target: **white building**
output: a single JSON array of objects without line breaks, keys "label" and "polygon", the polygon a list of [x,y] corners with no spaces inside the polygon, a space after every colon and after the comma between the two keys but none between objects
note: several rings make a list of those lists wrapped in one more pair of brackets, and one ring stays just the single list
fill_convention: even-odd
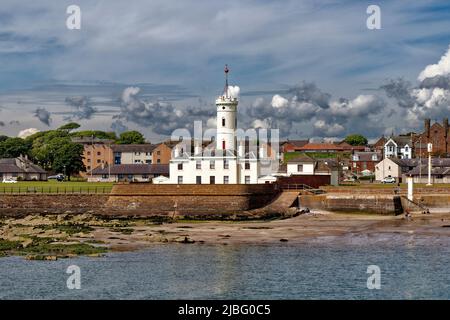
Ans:
[{"label": "white building", "polygon": [[[267,158],[263,147],[259,151],[245,147],[244,141],[239,141],[239,145],[236,153],[236,147],[238,143],[236,138],[238,98],[231,94],[228,84],[228,74],[229,70],[225,66],[225,72],[226,82],[224,92],[216,101],[217,123],[217,127],[215,144],[207,148],[203,149],[200,142],[196,142],[193,153],[190,147],[182,146],[182,142],[173,149],[173,156],[170,162],[170,178],[169,183],[174,184],[257,184],[260,177],[262,177],[260,169],[260,162],[262,158]],[[260,179],[259,182],[264,183],[271,179]]]},{"label": "white building", "polygon": [[411,138],[407,136],[398,136],[396,137],[392,137],[385,143],[384,148],[384,152],[385,158],[412,159],[412,145]]},{"label": "white building", "polygon": [[112,144],[111,147],[113,153],[114,161],[114,165],[127,164],[152,164],[153,151],[158,145],[146,144]]}]

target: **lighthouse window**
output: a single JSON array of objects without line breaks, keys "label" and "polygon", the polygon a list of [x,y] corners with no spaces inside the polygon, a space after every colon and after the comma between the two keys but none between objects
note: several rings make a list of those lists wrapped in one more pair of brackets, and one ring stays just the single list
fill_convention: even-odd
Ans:
[{"label": "lighthouse window", "polygon": [[222,126],[225,127],[225,118],[222,118]]},{"label": "lighthouse window", "polygon": [[223,110],[225,110],[225,107],[222,107]]}]

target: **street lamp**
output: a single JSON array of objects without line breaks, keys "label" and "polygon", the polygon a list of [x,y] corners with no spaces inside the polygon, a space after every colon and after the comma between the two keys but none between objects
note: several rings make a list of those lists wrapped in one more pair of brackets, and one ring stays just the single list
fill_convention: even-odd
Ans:
[{"label": "street lamp", "polygon": [[427,186],[432,186],[431,180],[432,164],[431,159],[432,147],[432,143],[428,143],[427,145],[428,157],[428,181]]}]

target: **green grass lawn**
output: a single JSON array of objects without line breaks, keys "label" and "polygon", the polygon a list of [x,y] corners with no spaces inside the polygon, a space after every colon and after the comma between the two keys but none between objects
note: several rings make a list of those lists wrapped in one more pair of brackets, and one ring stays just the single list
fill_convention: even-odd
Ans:
[{"label": "green grass lawn", "polygon": [[19,182],[12,184],[4,183],[0,183],[0,193],[72,193],[108,193],[112,190],[113,183],[103,182],[58,182],[53,180],[51,181],[38,181],[34,182],[26,181]]}]

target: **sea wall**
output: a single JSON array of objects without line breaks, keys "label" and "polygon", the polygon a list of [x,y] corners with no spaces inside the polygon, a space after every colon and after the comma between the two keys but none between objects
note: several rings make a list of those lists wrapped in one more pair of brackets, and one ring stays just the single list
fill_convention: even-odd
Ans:
[{"label": "sea wall", "polygon": [[78,213],[83,213],[94,210],[102,210],[106,208],[105,206],[109,197],[107,194],[48,194],[0,194],[0,216],[19,216],[28,214],[51,213],[63,213],[67,212]]},{"label": "sea wall", "polygon": [[247,211],[254,209],[263,207],[271,202],[277,196],[278,191],[274,185],[267,184],[253,185],[165,185],[140,184],[121,184],[115,185],[105,206],[114,213],[122,210],[124,215],[142,215],[147,216],[151,215],[188,216],[198,216],[221,217],[224,215],[237,214],[243,214]]},{"label": "sea wall", "polygon": [[301,207],[307,207],[311,209],[315,209],[338,212],[359,212],[383,214],[399,214],[403,212],[400,196],[389,195],[357,194],[347,194],[332,194],[310,195],[303,195],[299,196],[299,203]]},{"label": "sea wall", "polygon": [[0,194],[0,215],[6,216],[17,216],[27,214],[52,213],[82,213],[89,212],[106,216],[134,216],[139,217],[166,216],[215,217],[219,218],[232,215],[251,215],[246,212],[263,207],[273,201],[279,193],[275,186],[267,184],[261,185],[163,185],[141,184],[116,184],[110,194]]}]

